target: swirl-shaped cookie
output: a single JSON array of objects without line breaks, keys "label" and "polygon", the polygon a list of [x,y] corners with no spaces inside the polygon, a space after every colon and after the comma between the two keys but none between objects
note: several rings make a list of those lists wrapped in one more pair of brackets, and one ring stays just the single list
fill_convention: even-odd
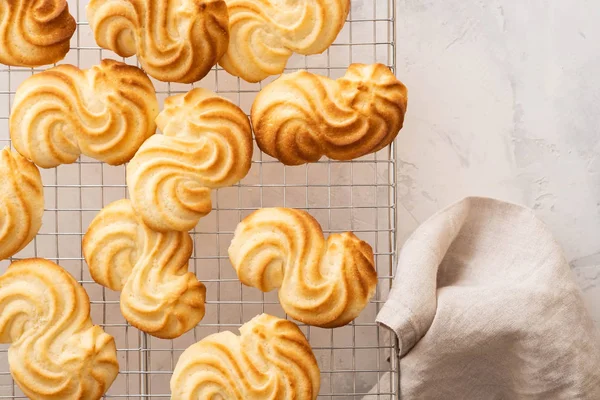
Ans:
[{"label": "swirl-shaped cookie", "polygon": [[174,231],[163,233],[156,232],[147,227],[135,213],[129,200],[121,200],[108,205],[95,217],[83,239],[83,253],[93,279],[98,283],[113,290],[121,290],[121,311],[128,322],[139,329],[159,338],[176,338],[193,328],[203,318],[205,311],[205,287],[188,269],[188,261],[192,253],[192,239],[188,233]]},{"label": "swirl-shaped cookie", "polygon": [[225,0],[229,9],[230,19],[230,42],[227,52],[219,62],[221,66],[231,74],[250,82],[258,82],[271,75],[277,75],[283,72],[289,58],[295,53],[306,55],[323,53],[335,40],[344,24],[350,8],[350,0],[298,0],[294,1],[266,0]]},{"label": "swirl-shaped cookie", "polygon": [[96,40],[99,46],[113,51],[123,57],[137,56],[144,70],[151,76],[159,80],[169,82],[192,83],[203,78],[225,53],[229,42],[229,23],[227,7],[224,0],[91,0],[87,7],[87,15]]},{"label": "swirl-shaped cookie", "polygon": [[402,128],[407,105],[407,89],[386,66],[379,64],[370,65],[352,64],[344,77],[334,80],[304,71],[284,75],[261,90],[254,102],[251,114],[257,143],[262,151],[288,165],[297,165],[317,161],[324,155],[335,160],[351,160],[380,150],[391,143]]},{"label": "swirl-shaped cookie", "polygon": [[252,134],[249,120],[242,110],[227,100],[205,89],[197,88],[186,94],[173,96],[165,100],[165,108],[156,119],[158,127],[165,134],[152,136],[141,147],[127,167],[127,182],[133,207],[148,226],[157,231],[187,231],[195,227],[200,218],[212,211],[211,189],[230,186],[242,179],[250,170],[252,154]]},{"label": "swirl-shaped cookie", "polygon": [[36,166],[15,152],[11,152],[8,148],[4,148],[0,153],[0,260],[13,256],[31,242],[41,227],[44,208],[43,186],[40,173]]},{"label": "swirl-shaped cookie", "polygon": [[61,65],[29,77],[17,89],[10,118],[10,132],[14,147],[24,156],[42,168],[50,168],[63,164],[73,163],[82,154],[115,166],[129,161],[139,147],[157,129],[154,120],[158,112],[158,103],[153,85],[148,77],[139,68],[111,60],[103,60],[101,64],[88,70],[81,70],[71,65]]},{"label": "swirl-shaped cookie", "polygon": [[229,250],[229,257],[241,282],[265,292],[278,288],[280,302],[285,312],[295,319],[310,325],[327,328],[343,326],[357,317],[374,294],[377,282],[372,248],[365,242],[358,239],[353,233],[333,234],[325,241],[321,228],[317,221],[306,212],[287,208],[265,208],[252,213],[237,226]]},{"label": "swirl-shaped cookie", "polygon": [[76,20],[69,14],[67,0],[15,0],[7,1],[0,1],[0,63],[13,66],[19,66],[32,67],[55,63],[63,59],[69,51],[70,45],[70,40],[76,29]]},{"label": "swirl-shaped cookie", "polygon": [[242,325],[239,336],[227,331],[211,335],[191,346],[182,354],[176,366],[170,383],[173,400],[219,399],[228,400],[313,400],[317,398],[320,386],[320,372],[311,348],[303,333],[293,322],[263,314]]},{"label": "swirl-shaped cookie", "polygon": [[0,279],[0,343],[11,343],[7,354],[11,373],[16,383],[30,399],[43,400],[76,400],[83,399],[95,400],[101,398],[117,376],[119,370],[114,339],[91,321],[89,299],[83,287],[70,275],[58,265],[43,259],[29,259],[14,262]]}]

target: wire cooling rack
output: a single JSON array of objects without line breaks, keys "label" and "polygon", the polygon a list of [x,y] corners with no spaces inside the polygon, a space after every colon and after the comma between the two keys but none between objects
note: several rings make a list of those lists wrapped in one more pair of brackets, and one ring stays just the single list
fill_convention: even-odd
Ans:
[{"label": "wire cooling rack", "polygon": [[[320,366],[322,379],[319,399],[391,399],[397,397],[398,364],[395,338],[374,322],[381,305],[387,297],[391,284],[396,255],[396,214],[395,149],[393,145],[377,153],[351,162],[322,161],[306,166],[286,167],[255,148],[251,172],[239,185],[213,192],[213,212],[203,219],[192,233],[195,247],[189,267],[207,287],[206,317],[194,330],[175,340],[164,340],[151,337],[128,325],[119,311],[119,293],[102,288],[92,280],[82,256],[80,243],[89,223],[101,208],[113,201],[126,197],[125,167],[112,167],[85,157],[72,164],[41,171],[45,190],[45,211],[42,229],[34,241],[14,258],[42,257],[57,262],[79,280],[90,296],[93,321],[115,337],[121,372],[104,398],[152,399],[170,399],[169,383],[173,369],[180,355],[186,348],[209,334],[225,330],[236,330],[241,325],[262,311],[285,318],[275,292],[264,294],[255,289],[242,286],[228,260],[227,249],[237,223],[248,214],[261,207],[282,206],[307,210],[320,222],[326,234],[351,230],[371,244],[375,252],[379,281],[376,296],[356,321],[345,327],[331,330],[299,325],[309,339]],[[352,9],[347,22],[336,42],[324,54],[306,57],[294,56],[288,64],[287,72],[301,68],[334,78],[342,76],[351,62],[373,63],[380,62],[395,70],[395,0],[352,0]],[[260,84],[249,84],[216,67],[202,81],[193,85],[171,84],[153,81],[161,103],[170,95],[186,92],[195,86],[208,88],[233,101],[248,113],[256,93],[272,78]],[[70,52],[63,62],[89,68],[104,58],[123,60],[109,51],[97,47],[86,18],[86,0],[69,0],[70,11],[78,21]],[[15,90],[24,79],[47,68],[21,68],[0,66],[0,146],[10,145],[8,122]],[[0,399],[26,398],[12,380],[8,367],[7,345],[0,346]],[[4,272],[10,260],[0,262],[0,272]],[[123,61],[135,65],[135,57]]]}]

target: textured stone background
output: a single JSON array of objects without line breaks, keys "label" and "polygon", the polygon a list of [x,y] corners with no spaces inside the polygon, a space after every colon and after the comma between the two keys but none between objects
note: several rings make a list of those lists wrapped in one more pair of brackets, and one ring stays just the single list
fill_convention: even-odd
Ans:
[{"label": "textured stone background", "polygon": [[398,0],[398,75],[410,89],[409,111],[406,126],[398,141],[400,162],[398,168],[400,212],[399,223],[401,242],[421,222],[437,210],[465,196],[472,195],[491,196],[532,207],[550,227],[561,244],[585,295],[595,320],[600,326],[600,112],[600,29],[598,25],[600,2],[579,0],[568,1],[548,0],[515,1],[511,0]]}]

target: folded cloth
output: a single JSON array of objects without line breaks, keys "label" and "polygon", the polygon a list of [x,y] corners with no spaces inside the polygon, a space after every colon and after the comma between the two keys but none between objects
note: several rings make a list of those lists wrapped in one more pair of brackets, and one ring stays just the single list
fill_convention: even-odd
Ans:
[{"label": "folded cloth", "polygon": [[512,399],[600,399],[600,337],[584,305],[580,290],[559,247],[546,227],[529,209],[487,198],[467,198],[435,215],[416,230],[401,251],[395,279],[389,298],[378,315],[377,321],[393,330],[397,334],[400,344],[400,390],[402,399],[458,399],[463,400]]}]

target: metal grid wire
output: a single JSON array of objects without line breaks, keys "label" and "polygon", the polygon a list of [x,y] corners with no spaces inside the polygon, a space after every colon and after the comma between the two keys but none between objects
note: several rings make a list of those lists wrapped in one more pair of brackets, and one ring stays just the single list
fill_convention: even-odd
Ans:
[{"label": "metal grid wire", "polygon": [[[79,280],[90,296],[93,321],[115,337],[121,372],[104,398],[152,399],[169,399],[169,383],[173,369],[180,355],[186,348],[209,334],[225,330],[237,331],[240,325],[262,312],[285,317],[274,292],[264,294],[255,289],[242,286],[228,260],[227,250],[236,225],[244,217],[260,207],[283,206],[307,210],[320,222],[326,234],[351,230],[374,248],[379,279],[376,296],[356,321],[344,327],[331,330],[299,325],[310,341],[320,366],[322,379],[319,399],[391,399],[397,397],[398,364],[395,338],[373,322],[390,289],[396,255],[396,218],[395,149],[393,145],[377,153],[351,162],[336,162],[324,159],[308,166],[286,167],[255,148],[251,172],[240,184],[213,192],[213,211],[191,232],[195,247],[189,266],[207,287],[206,316],[195,329],[175,340],[165,340],[154,338],[128,325],[119,311],[119,294],[103,288],[92,280],[82,255],[80,243],[88,225],[100,209],[111,202],[127,196],[124,166],[112,167],[85,157],[72,164],[41,171],[45,189],[45,211],[42,229],[34,241],[14,258],[42,257],[57,262]],[[395,0],[352,0],[352,8],[347,22],[336,42],[322,55],[293,57],[288,64],[287,72],[301,68],[334,78],[342,76],[351,62],[373,63],[379,62],[395,69]],[[186,92],[194,86],[208,88],[233,101],[247,113],[256,94],[271,78],[261,84],[248,84],[216,67],[201,81],[194,85],[172,84],[153,81],[161,104],[169,95]],[[63,62],[89,68],[105,58],[123,60],[112,52],[97,48],[85,15],[86,0],[69,0],[70,11],[78,21],[70,52]],[[15,90],[24,79],[47,68],[21,68],[0,66],[0,146],[10,145],[8,121]],[[0,347],[0,399],[26,398],[10,377],[6,346]],[[11,260],[0,262],[0,272],[4,272]],[[135,57],[124,62],[136,64]]]}]

